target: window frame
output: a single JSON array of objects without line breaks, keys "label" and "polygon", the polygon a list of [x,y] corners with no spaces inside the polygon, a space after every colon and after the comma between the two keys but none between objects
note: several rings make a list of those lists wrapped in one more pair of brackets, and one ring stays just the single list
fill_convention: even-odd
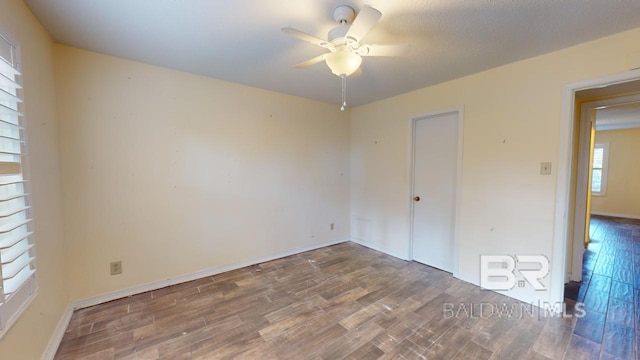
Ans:
[{"label": "window frame", "polygon": [[[12,59],[0,58],[6,73],[7,65],[9,66],[9,79],[18,84],[17,88],[4,82],[5,94],[9,88],[9,93],[19,99],[15,107],[17,113],[4,118],[6,123],[15,123],[17,130],[20,151],[16,156],[20,159],[17,166],[20,170],[12,175],[3,172],[0,177],[20,177],[21,189],[21,196],[24,200],[24,217],[25,221],[24,230],[19,236],[23,236],[27,241],[28,248],[26,253],[30,259],[26,266],[29,270],[29,275],[20,280],[11,295],[6,298],[2,270],[2,265],[0,260],[0,341],[9,330],[18,320],[37,296],[39,288],[35,249],[35,245],[33,203],[31,195],[30,176],[30,170],[28,152],[23,80],[20,43],[4,28],[0,27],[0,41],[6,42],[12,50],[10,52]],[[4,245],[11,244],[14,240],[7,240]],[[4,102],[5,109],[12,109],[10,105],[8,108]],[[13,115],[18,120],[10,120]],[[6,183],[3,178],[0,183]],[[5,247],[4,254],[8,252]],[[13,245],[8,245],[10,249]],[[4,162],[3,164],[12,164]]]},{"label": "window frame", "polygon": [[[609,151],[609,143],[603,143],[595,143],[591,162],[591,194],[594,196],[606,196],[607,184],[608,165]],[[593,191],[593,175],[595,170],[601,170],[601,174],[600,191]],[[595,154],[596,149],[602,149],[603,151],[602,167],[597,168],[594,166]]]}]

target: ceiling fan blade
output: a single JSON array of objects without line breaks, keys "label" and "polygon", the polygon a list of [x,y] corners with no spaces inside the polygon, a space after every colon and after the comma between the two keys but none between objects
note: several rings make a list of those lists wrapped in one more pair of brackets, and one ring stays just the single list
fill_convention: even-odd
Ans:
[{"label": "ceiling fan blade", "polygon": [[410,48],[408,44],[394,44],[390,45],[365,45],[361,46],[358,50],[358,54],[362,56],[405,56],[409,54]]},{"label": "ceiling fan blade", "polygon": [[286,34],[308,42],[324,47],[326,47],[328,42],[314,36],[293,28],[289,27],[282,27],[282,32]]},{"label": "ceiling fan blade", "polygon": [[380,18],[382,15],[382,13],[374,8],[366,5],[360,10],[345,36],[345,37],[354,39],[359,42],[363,39],[366,34],[370,31]]},{"label": "ceiling fan blade", "polygon": [[296,69],[302,69],[304,68],[315,64],[321,62],[325,60],[325,54],[321,55],[306,61],[295,66]]}]

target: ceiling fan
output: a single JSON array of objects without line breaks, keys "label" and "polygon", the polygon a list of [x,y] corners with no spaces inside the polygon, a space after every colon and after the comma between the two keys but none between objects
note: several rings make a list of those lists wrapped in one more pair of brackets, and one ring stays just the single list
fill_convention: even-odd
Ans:
[{"label": "ceiling fan", "polygon": [[324,40],[291,27],[285,27],[281,30],[286,34],[317,45],[329,50],[329,52],[299,64],[294,67],[300,69],[320,62],[325,61],[333,73],[338,76],[344,75],[349,76],[359,68],[363,56],[402,56],[408,54],[409,48],[407,44],[380,45],[362,44],[361,41],[380,19],[383,13],[366,4],[356,16],[353,8],[345,4],[334,9],[333,18],[340,24],[328,32],[328,40]]},{"label": "ceiling fan", "polygon": [[345,5],[334,8],[333,18],[340,24],[328,32],[328,40],[324,40],[291,27],[285,27],[281,30],[286,34],[320,46],[329,51],[326,53],[296,65],[295,68],[300,69],[325,61],[332,73],[342,78],[342,111],[346,105],[345,97],[346,77],[351,75],[359,69],[363,56],[400,56],[407,55],[409,51],[408,45],[404,44],[377,45],[360,43],[367,33],[371,30],[382,16],[381,12],[371,6],[365,5],[356,16],[355,11],[352,7]]}]

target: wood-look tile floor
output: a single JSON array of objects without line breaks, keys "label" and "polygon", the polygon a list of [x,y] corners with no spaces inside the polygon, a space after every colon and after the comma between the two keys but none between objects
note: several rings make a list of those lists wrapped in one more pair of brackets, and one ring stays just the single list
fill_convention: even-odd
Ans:
[{"label": "wood-look tile floor", "polygon": [[587,316],[577,321],[575,333],[600,347],[601,358],[606,359],[614,358],[633,359],[640,358],[637,347],[640,334],[640,220],[596,216],[592,216],[590,227],[590,243],[584,255],[583,272],[583,279],[578,295],[578,301],[584,303]]},{"label": "wood-look tile floor", "polygon": [[[602,345],[574,332],[576,320],[571,318],[549,318],[538,314],[508,317],[478,315],[480,304],[519,304],[514,300],[455,279],[449,274],[418,263],[400,260],[353,243],[348,242],[145,293],[76,311],[56,355],[56,359],[288,359],[296,360],[383,359],[596,359],[601,355]],[[474,316],[453,316],[445,311],[445,304],[475,304]],[[610,358],[605,351],[602,358]]]}]

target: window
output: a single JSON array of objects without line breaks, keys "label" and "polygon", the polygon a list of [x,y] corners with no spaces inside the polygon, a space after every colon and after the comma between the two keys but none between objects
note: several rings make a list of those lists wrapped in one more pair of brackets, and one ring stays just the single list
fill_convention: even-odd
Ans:
[{"label": "window", "polygon": [[608,159],[608,153],[609,147],[607,143],[596,143],[594,149],[592,164],[592,174],[591,187],[592,195],[602,196],[606,196],[607,173]]},{"label": "window", "polygon": [[24,113],[18,47],[0,33],[0,264],[0,337],[4,334],[10,325],[14,323],[26,306],[33,299],[37,286],[35,271],[35,257],[32,218],[28,179],[24,173],[26,170]]}]

